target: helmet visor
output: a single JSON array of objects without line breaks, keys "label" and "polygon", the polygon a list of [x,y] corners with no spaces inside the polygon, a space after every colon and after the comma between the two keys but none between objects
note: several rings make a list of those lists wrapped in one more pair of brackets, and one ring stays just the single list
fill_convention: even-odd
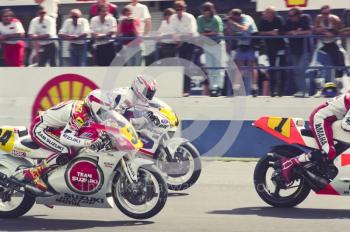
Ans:
[{"label": "helmet visor", "polygon": [[154,96],[156,91],[154,90],[149,89],[147,90],[146,91],[146,95],[145,95],[148,100],[152,100]]}]

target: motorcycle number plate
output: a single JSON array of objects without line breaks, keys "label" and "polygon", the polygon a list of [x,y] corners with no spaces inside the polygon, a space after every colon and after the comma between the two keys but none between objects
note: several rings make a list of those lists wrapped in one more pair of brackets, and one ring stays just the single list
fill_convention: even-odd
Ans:
[{"label": "motorcycle number plate", "polygon": [[100,189],[103,184],[103,175],[102,171],[95,161],[91,159],[84,158],[82,159],[78,159],[70,164],[67,170],[66,175],[66,181],[69,188],[74,192],[81,194],[91,194],[96,193]]}]

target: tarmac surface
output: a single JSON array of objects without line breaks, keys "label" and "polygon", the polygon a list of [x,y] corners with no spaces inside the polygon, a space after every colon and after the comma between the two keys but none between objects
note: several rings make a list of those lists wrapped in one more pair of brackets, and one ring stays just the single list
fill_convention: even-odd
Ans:
[{"label": "tarmac surface", "polygon": [[134,232],[143,231],[161,232],[204,231],[216,232],[227,231],[255,231],[259,232],[270,231],[303,231],[307,232],[338,231],[348,231],[350,226],[350,199],[345,197],[319,196],[311,193],[307,199],[296,208],[286,209],[273,208],[264,203],[257,195],[253,186],[253,173],[256,162],[242,162],[204,161],[202,174],[197,184],[185,191],[176,193],[170,192],[167,204],[159,214],[149,220],[141,221],[131,219],[125,216],[117,209],[106,209],[57,207],[50,209],[41,205],[36,205],[22,218],[8,220],[0,219],[0,231],[119,231],[130,231]]}]

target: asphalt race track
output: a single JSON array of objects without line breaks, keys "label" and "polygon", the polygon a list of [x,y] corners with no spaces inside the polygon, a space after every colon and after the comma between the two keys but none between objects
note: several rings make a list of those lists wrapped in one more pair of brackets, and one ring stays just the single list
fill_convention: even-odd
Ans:
[{"label": "asphalt race track", "polygon": [[202,232],[207,231],[213,232],[226,231],[256,231],[260,232],[267,231],[272,232],[295,231],[316,232],[329,231],[348,231],[350,226],[350,198],[326,196],[317,196],[312,193],[298,208],[286,209],[271,208],[259,199],[252,185],[252,178],[255,162],[237,162],[205,161],[202,174],[198,183],[190,189],[181,193],[171,193],[167,203],[162,212],[155,217],[145,221],[132,220],[123,215],[116,209],[102,209],[59,207],[52,209],[40,205],[33,208],[28,214],[21,218],[9,220],[0,220],[0,231],[114,231],[136,231],[168,232],[198,231]]}]

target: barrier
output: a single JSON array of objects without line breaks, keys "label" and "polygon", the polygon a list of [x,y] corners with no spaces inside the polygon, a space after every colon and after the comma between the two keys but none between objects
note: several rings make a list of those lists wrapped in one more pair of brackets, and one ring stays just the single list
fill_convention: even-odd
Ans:
[{"label": "barrier", "polygon": [[91,90],[97,88],[110,89],[116,87],[129,86],[136,76],[140,74],[149,75],[156,79],[159,85],[159,90],[156,94],[161,97],[171,97],[176,98],[182,96],[183,82],[183,67],[80,67],[78,68],[68,67],[66,68],[4,68],[0,69],[1,73],[0,82],[0,120],[1,124],[12,124],[25,125],[29,123],[32,115],[36,114],[37,110],[44,110],[62,101],[73,99],[81,99],[87,95]]},{"label": "barrier", "polygon": [[[204,124],[206,126],[201,134],[192,141],[202,154],[206,153],[221,140],[227,130],[231,122],[237,125],[238,135],[235,139],[228,138],[230,143],[228,149],[220,150],[211,156],[236,157],[258,157],[268,152],[271,146],[284,143],[250,125],[254,120],[263,115],[270,115],[287,117],[292,116],[307,119],[312,110],[327,99],[307,98],[302,99],[289,97],[276,98],[264,97],[253,98],[251,97],[218,98],[200,97],[174,98],[160,97],[172,107],[178,115],[181,121],[181,126],[182,136],[186,138],[190,138],[199,131],[193,131],[196,129],[189,129],[193,122]],[[36,91],[32,92],[29,98],[24,97],[24,92],[15,92],[12,86],[4,88],[2,84],[0,90],[5,92],[9,92],[13,91],[12,95],[5,97],[1,94],[0,101],[0,125],[29,125],[31,109]],[[11,77],[16,81],[21,80],[20,77]],[[29,90],[33,83],[29,82],[27,86]],[[22,77],[22,82],[26,78]],[[10,78],[1,78],[5,80]]]}]

